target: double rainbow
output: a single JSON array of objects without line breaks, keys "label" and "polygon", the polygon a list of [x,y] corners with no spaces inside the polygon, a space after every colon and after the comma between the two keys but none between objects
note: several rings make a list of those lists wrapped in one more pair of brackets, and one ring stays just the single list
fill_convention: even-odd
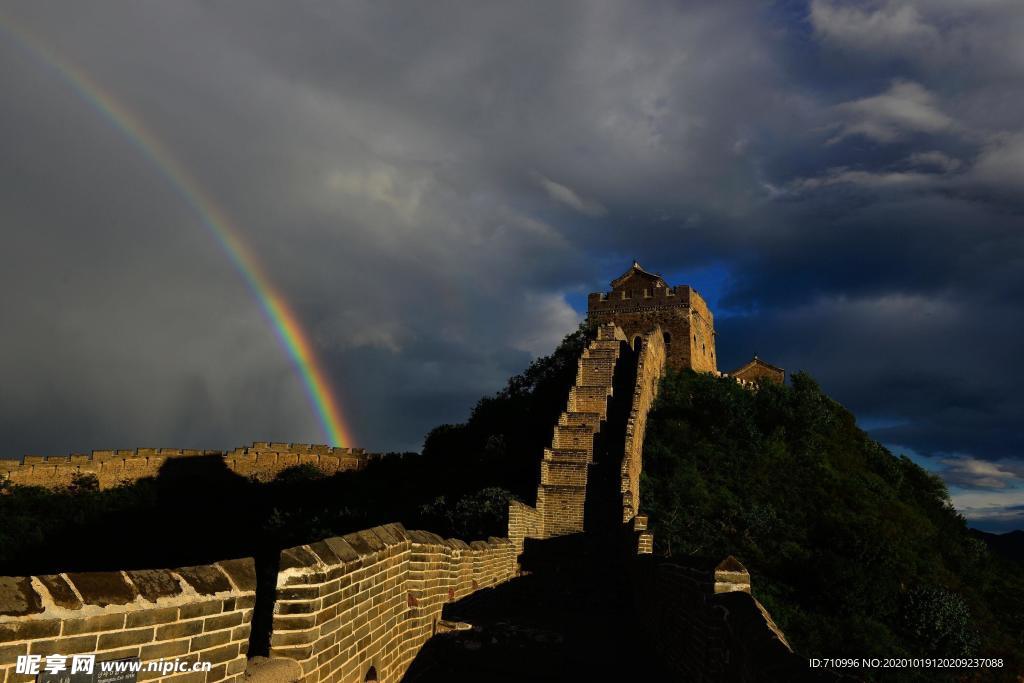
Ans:
[{"label": "double rainbow", "polygon": [[335,446],[352,445],[352,433],[344,418],[327,376],[317,358],[309,338],[295,313],[269,280],[251,249],[243,240],[240,232],[223,211],[151,131],[113,96],[81,70],[64,60],[27,30],[0,15],[0,35],[6,35],[25,52],[44,64],[134,146],[154,167],[183,200],[188,204],[228,258],[257,302],[299,375],[328,442]]}]

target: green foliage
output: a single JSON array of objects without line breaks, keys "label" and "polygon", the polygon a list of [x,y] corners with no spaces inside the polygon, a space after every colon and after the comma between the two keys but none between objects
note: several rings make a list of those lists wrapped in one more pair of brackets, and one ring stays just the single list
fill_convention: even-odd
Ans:
[{"label": "green foliage", "polygon": [[303,482],[314,481],[326,478],[326,473],[315,465],[311,463],[303,463],[298,465],[285,469],[278,473],[275,479],[280,482]]},{"label": "green foliage", "polygon": [[423,453],[425,459],[443,472],[452,485],[464,493],[486,486],[504,487],[523,498],[532,498],[536,489],[538,472],[537,463],[543,448],[550,444],[553,425],[564,408],[567,394],[575,380],[578,358],[593,336],[593,330],[582,324],[576,331],[566,336],[553,354],[537,359],[522,373],[511,378],[501,391],[478,402],[466,423],[455,425],[441,425],[430,432],[425,441]]},{"label": "green foliage", "polygon": [[809,375],[795,374],[790,387],[764,383],[755,391],[745,390],[729,379],[688,372],[668,375],[649,420],[644,452],[642,506],[650,515],[657,553],[737,556],[754,576],[754,590],[798,650],[807,656],[858,657],[1000,655],[1021,664],[1024,647],[1017,624],[1024,624],[1024,605],[1018,597],[1024,584],[1021,572],[990,556],[967,531],[963,518],[952,508],[944,482],[904,457],[895,457],[856,426],[853,415],[825,395]]},{"label": "green foliage", "polygon": [[489,487],[461,497],[452,503],[444,496],[439,496],[419,508],[418,512],[424,528],[431,530],[446,529],[456,537],[466,539],[481,539],[490,536],[504,536],[507,532],[508,504],[514,497],[509,491],[495,487]]},{"label": "green foliage", "polygon": [[93,493],[99,490],[99,481],[95,474],[76,472],[72,477],[72,481],[68,489],[71,494]]},{"label": "green foliage", "polygon": [[976,651],[979,637],[973,630],[970,610],[961,595],[942,588],[916,587],[903,593],[901,631],[919,645],[925,652],[947,652],[949,656],[964,657],[973,655]]}]

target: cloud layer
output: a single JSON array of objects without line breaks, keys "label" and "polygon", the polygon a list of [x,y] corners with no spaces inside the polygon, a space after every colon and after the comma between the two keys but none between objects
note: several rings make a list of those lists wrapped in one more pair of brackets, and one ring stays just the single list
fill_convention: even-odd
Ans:
[{"label": "cloud layer", "polygon": [[[36,50],[46,49],[91,77],[150,128],[230,214],[310,331],[361,443],[372,448],[417,448],[430,425],[462,419],[473,402],[557,342],[580,319],[579,294],[602,288],[634,258],[662,272],[725,271],[717,301],[722,365],[737,364],[754,352],[791,370],[807,369],[834,395],[875,425],[884,442],[913,451],[968,495],[989,490],[964,473],[983,462],[1001,472],[1022,457],[1020,371],[1014,359],[1024,325],[1023,118],[1024,8],[1011,0],[964,4],[951,0],[782,2],[752,13],[750,3],[480,3],[461,7],[257,2],[7,4],[0,34],[1,123],[10,141],[0,162],[0,218],[4,222],[0,351],[0,440],[5,455],[147,445],[228,446],[255,439],[318,441],[323,439],[298,379],[237,273],[148,161],[56,74]],[[11,34],[33,35],[35,48],[21,47]],[[1000,515],[1024,517],[1004,500]]]}]

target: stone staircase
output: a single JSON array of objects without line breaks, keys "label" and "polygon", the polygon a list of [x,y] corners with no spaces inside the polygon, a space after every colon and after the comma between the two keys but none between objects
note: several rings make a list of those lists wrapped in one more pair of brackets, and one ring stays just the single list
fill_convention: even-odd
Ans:
[{"label": "stone staircase", "polygon": [[550,448],[545,448],[541,465],[541,479],[537,495],[537,507],[540,537],[544,538],[582,532],[584,527],[584,512],[589,465],[594,461],[595,435],[599,432],[607,416],[608,400],[612,396],[614,372],[626,337],[613,323],[598,327],[597,336],[579,358],[576,381],[570,392],[566,408],[555,425]]}]

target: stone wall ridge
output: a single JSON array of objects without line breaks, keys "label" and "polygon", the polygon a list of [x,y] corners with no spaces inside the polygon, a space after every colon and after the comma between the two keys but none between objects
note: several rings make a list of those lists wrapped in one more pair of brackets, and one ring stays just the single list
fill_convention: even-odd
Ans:
[{"label": "stone wall ridge", "polygon": [[96,450],[68,455],[25,455],[17,459],[0,459],[0,481],[7,480],[14,484],[57,488],[69,486],[77,475],[91,474],[97,477],[101,490],[146,477],[156,477],[167,460],[171,458],[206,457],[221,457],[229,470],[239,475],[265,481],[272,479],[285,469],[302,464],[314,466],[329,476],[340,471],[362,470],[372,461],[383,456],[378,453],[368,453],[364,448],[336,447],[314,444],[289,444],[281,442],[253,442],[252,446],[244,446],[225,451],[208,449],[156,448],[145,447],[136,449]]}]

